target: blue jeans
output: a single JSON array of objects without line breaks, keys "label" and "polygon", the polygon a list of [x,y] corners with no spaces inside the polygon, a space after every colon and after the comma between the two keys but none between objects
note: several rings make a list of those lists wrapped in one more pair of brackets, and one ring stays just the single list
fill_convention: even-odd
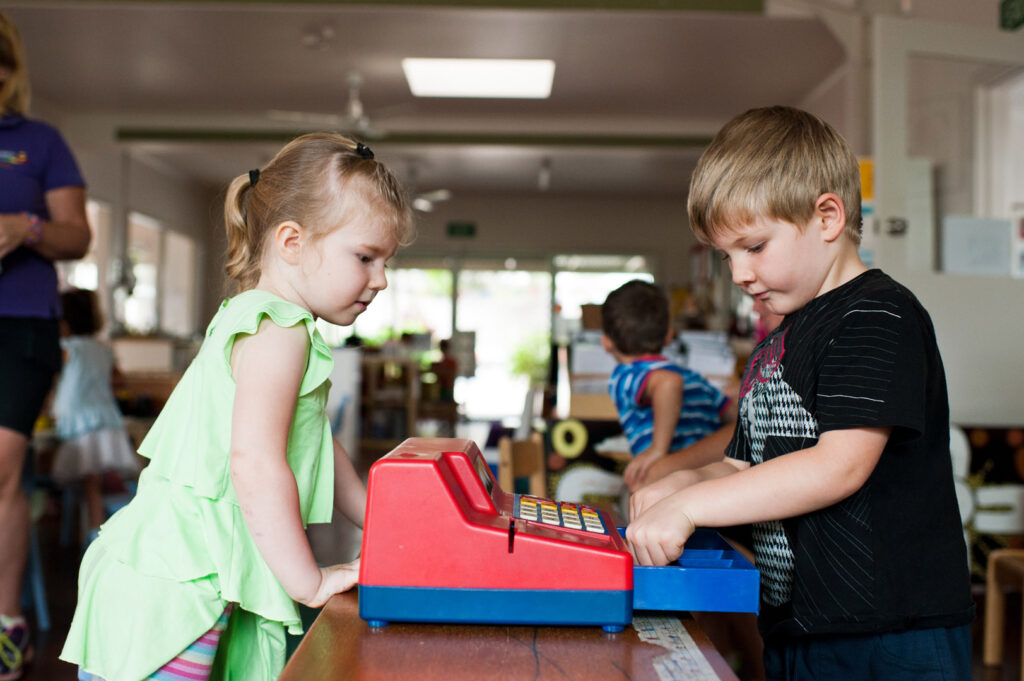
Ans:
[{"label": "blue jeans", "polygon": [[811,637],[782,644],[766,644],[764,655],[766,678],[771,681],[970,681],[972,677],[971,642],[970,625],[960,627],[924,629],[895,633],[818,637]]}]

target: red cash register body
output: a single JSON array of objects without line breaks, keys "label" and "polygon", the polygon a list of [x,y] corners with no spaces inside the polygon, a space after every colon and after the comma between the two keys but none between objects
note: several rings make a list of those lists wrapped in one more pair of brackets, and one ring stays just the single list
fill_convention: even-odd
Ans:
[{"label": "red cash register body", "polygon": [[367,508],[359,578],[360,615],[374,627],[393,621],[415,621],[532,624],[600,625],[609,631],[620,631],[633,617],[633,564],[627,547],[607,514],[587,506],[509,493],[500,488],[475,443],[470,440],[411,438],[374,464],[369,472]]}]

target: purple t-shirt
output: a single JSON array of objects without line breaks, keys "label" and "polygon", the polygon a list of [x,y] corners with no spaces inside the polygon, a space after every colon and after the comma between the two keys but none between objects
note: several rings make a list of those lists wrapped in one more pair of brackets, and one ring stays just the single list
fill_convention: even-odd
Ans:
[{"label": "purple t-shirt", "polygon": [[[35,212],[42,220],[49,220],[45,196],[48,191],[64,187],[84,187],[84,181],[70,149],[58,131],[49,124],[15,115],[0,117],[0,213]],[[0,261],[0,316],[56,318],[60,313],[56,271],[52,263],[32,249],[20,246]]]}]

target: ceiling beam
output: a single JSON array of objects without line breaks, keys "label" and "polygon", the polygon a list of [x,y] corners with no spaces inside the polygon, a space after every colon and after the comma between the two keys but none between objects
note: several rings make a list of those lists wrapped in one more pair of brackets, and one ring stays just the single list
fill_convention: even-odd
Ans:
[{"label": "ceiling beam", "polygon": [[[178,4],[262,5],[349,6],[401,6],[417,8],[450,8],[552,10],[700,11],[711,12],[737,12],[764,13],[765,0],[374,0],[370,2],[366,0],[140,0],[64,0],[50,4],[76,5],[161,4],[169,5]],[[13,5],[23,4],[18,0],[13,0]]]},{"label": "ceiling beam", "polygon": [[[384,144],[407,145],[563,147],[696,149],[706,147],[712,138],[704,135],[640,135],[485,133],[416,132],[412,133],[394,132],[368,138],[367,142]],[[158,128],[121,127],[116,130],[116,141],[128,143],[151,142],[205,143],[285,143],[309,131]]]}]

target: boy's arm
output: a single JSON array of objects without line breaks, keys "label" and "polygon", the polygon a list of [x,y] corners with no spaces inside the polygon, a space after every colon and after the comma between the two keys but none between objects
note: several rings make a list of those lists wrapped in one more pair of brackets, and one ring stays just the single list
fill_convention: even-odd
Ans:
[{"label": "boy's arm", "polygon": [[631,495],[629,505],[629,516],[632,520],[638,517],[646,510],[668,496],[700,482],[731,474],[749,467],[748,463],[727,457],[701,467],[681,469],[670,474],[642,488]]},{"label": "boy's arm", "polygon": [[633,492],[670,474],[675,471],[698,468],[721,460],[734,432],[737,415],[737,403],[731,399],[721,412],[722,427],[690,445],[670,453],[654,462],[647,470],[643,478],[634,482],[629,489]]},{"label": "boy's arm", "polygon": [[365,518],[366,500],[366,489],[356,472],[348,454],[337,439],[333,439],[334,455],[334,507],[357,526],[363,527]]},{"label": "boy's arm", "polygon": [[730,475],[702,481],[672,494],[646,509],[627,528],[627,538],[637,562],[642,565],[665,565],[679,557],[685,542],[697,526],[720,527],[787,518],[808,513],[838,503],[861,488],[876,466],[892,428],[858,428],[824,432],[814,446],[784,455]]},{"label": "boy's arm", "polygon": [[649,468],[654,462],[668,454],[671,443],[681,412],[683,397],[683,377],[674,371],[664,370],[654,370],[647,376],[641,398],[650,402],[653,414],[652,444],[629,463],[623,473],[624,482],[630,490],[637,485],[645,476]]}]

